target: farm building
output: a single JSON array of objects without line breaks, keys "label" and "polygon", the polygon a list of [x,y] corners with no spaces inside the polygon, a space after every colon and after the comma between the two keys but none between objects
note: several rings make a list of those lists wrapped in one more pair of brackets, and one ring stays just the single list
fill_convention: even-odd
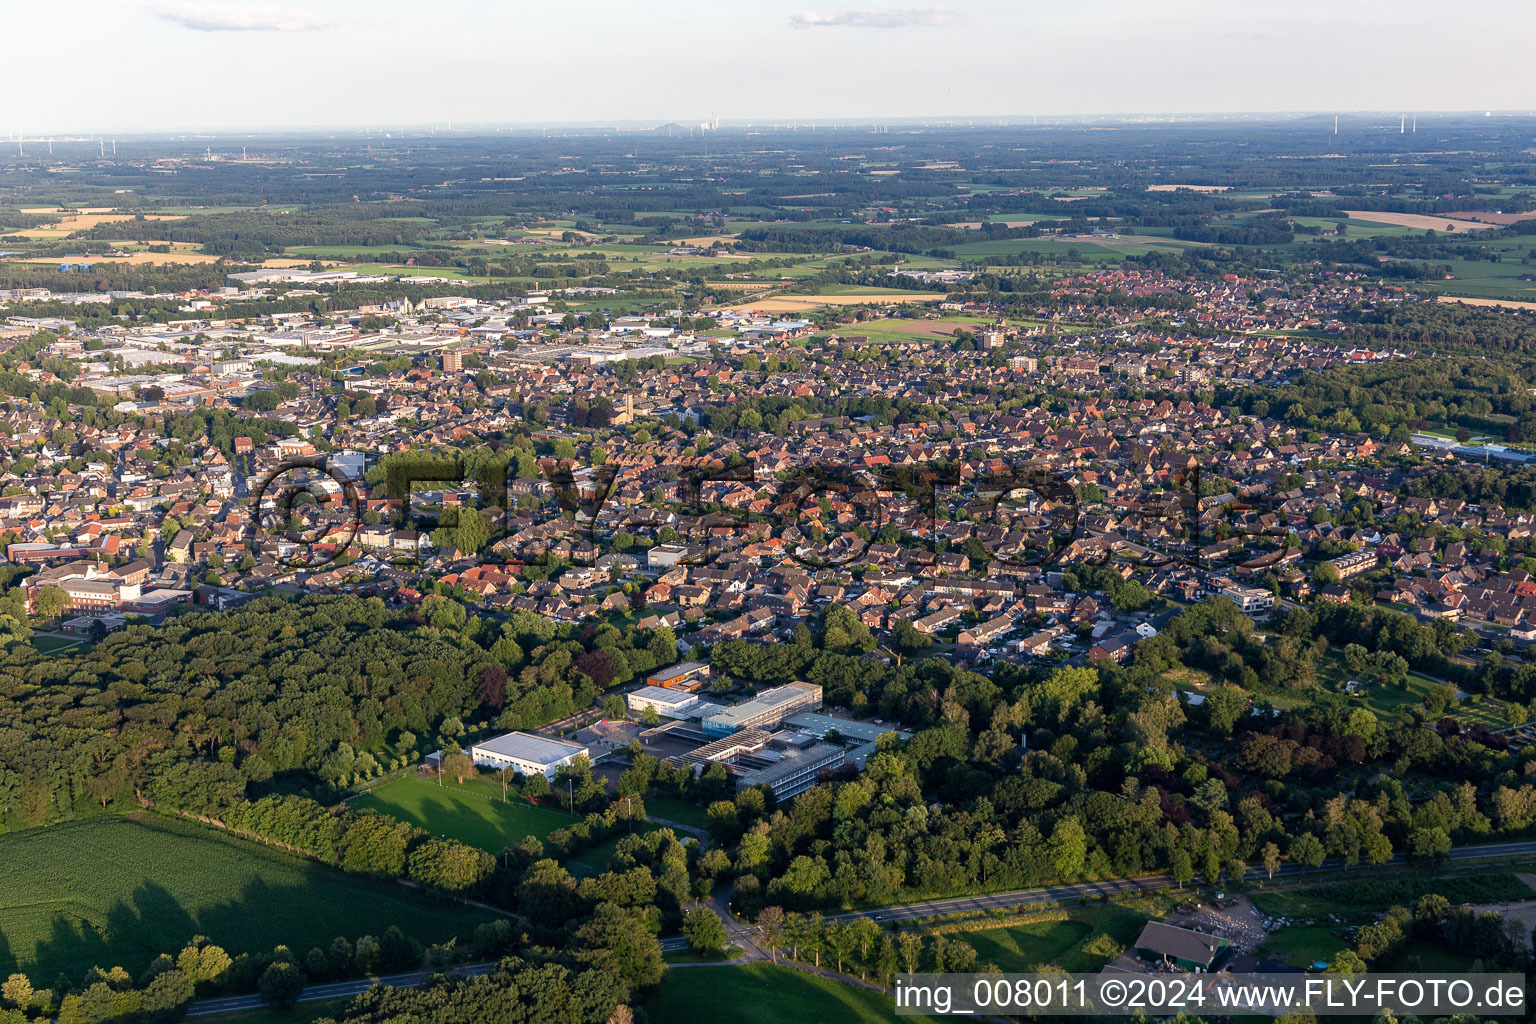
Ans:
[{"label": "farm building", "polygon": [[1148,922],[1135,943],[1136,954],[1145,959],[1159,960],[1190,971],[1197,970],[1210,971],[1231,953],[1228,941],[1213,935],[1159,922]]}]

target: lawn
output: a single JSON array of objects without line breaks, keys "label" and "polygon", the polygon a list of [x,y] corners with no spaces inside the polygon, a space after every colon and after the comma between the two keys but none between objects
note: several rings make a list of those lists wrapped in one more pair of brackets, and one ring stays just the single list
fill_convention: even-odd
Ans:
[{"label": "lawn", "polygon": [[979,963],[996,965],[1006,972],[1026,972],[1042,964],[1074,972],[1095,972],[1133,943],[1147,921],[1164,917],[1175,904],[1168,897],[1152,896],[1120,903],[1095,905],[1074,909],[1061,919],[1028,921],[992,927],[978,921],[975,927],[952,934],[977,949]]},{"label": "lawn", "polygon": [[1431,689],[1440,685],[1431,680],[1410,672],[1405,678],[1402,685],[1391,683],[1375,686],[1363,700],[1367,707],[1383,721],[1394,721],[1409,707],[1423,708],[1425,696]]},{"label": "lawn", "polygon": [[702,829],[708,828],[708,819],[704,808],[691,802],[661,797],[648,797],[643,800],[648,816]]},{"label": "lawn", "polygon": [[76,981],[89,967],[121,965],[136,977],[159,952],[176,953],[193,935],[204,934],[233,953],[266,951],[281,943],[301,951],[339,936],[378,935],[393,923],[426,944],[469,933],[487,915],[438,901],[402,886],[372,881],[250,843],[202,826],[150,816],[101,817],[0,836],[0,863],[5,864],[5,884],[0,887],[0,976],[19,969],[43,986],[63,972]]},{"label": "lawn", "polygon": [[979,962],[995,964],[1006,972],[1031,970],[1038,965],[1055,964],[1069,950],[1093,932],[1093,926],[1084,921],[1074,920],[1040,921],[967,933],[961,937],[976,949]]},{"label": "lawn", "polygon": [[[896,1017],[892,996],[772,964],[754,963],[735,966],[673,967],[660,988],[644,1005],[650,1019],[661,1024],[678,1024],[729,1017],[733,1024],[781,1024],[786,1021],[835,1021],[841,1024],[888,1024]],[[906,1020],[929,1020],[933,1018],[902,1017]]]},{"label": "lawn", "polygon": [[42,653],[51,654],[76,647],[85,642],[83,638],[75,638],[37,635],[32,638],[33,645]]},{"label": "lawn", "polygon": [[493,853],[514,848],[530,835],[542,839],[555,829],[571,824],[575,819],[563,811],[536,806],[514,796],[509,802],[503,802],[500,785],[485,779],[471,779],[461,785],[445,779],[442,784],[408,775],[362,795],[353,804],[360,809],[374,809],[412,823],[436,835],[445,835]]},{"label": "lawn", "polygon": [[[577,876],[598,876],[607,871],[609,862],[619,843],[626,833],[620,833],[599,844],[576,852],[565,860],[565,865],[570,872]],[[636,834],[655,830],[659,826],[647,821],[637,821],[633,827]],[[690,838],[684,834],[681,839]]]},{"label": "lawn", "polygon": [[1327,926],[1293,926],[1283,928],[1269,935],[1259,955],[1296,967],[1306,968],[1315,961],[1331,961],[1339,951],[1348,947],[1348,942],[1334,934],[1334,929]]}]

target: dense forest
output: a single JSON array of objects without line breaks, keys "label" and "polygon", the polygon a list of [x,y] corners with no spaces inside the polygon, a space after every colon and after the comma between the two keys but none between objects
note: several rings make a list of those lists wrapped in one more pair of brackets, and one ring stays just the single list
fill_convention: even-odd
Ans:
[{"label": "dense forest", "polygon": [[532,729],[594,703],[602,688],[651,670],[674,656],[670,634],[625,637],[612,628],[577,631],[526,612],[498,625],[468,614],[457,601],[432,595],[415,612],[389,612],[380,602],[340,598],[260,599],[228,614],[194,613],[174,617],[159,628],[132,626],[77,656],[44,657],[11,632],[0,668],[0,825],[15,828],[64,819],[91,805],[132,807],[141,801],[215,816],[287,778],[316,780],[304,788],[320,796],[417,754],[420,742],[437,735],[462,735],[468,728]]}]

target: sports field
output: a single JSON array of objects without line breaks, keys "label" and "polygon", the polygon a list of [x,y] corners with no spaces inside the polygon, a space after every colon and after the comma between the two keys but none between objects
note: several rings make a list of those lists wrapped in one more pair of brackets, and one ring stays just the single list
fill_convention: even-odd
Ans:
[{"label": "sports field", "polygon": [[553,830],[571,824],[574,819],[564,811],[535,806],[515,796],[508,802],[503,802],[500,785],[484,779],[467,780],[462,786],[444,778],[443,784],[407,775],[360,796],[353,805],[361,809],[374,809],[412,823],[436,835],[444,835],[495,854],[514,847],[530,835],[543,839]]},{"label": "sports field", "polygon": [[302,951],[338,936],[378,935],[393,923],[426,944],[468,933],[489,914],[434,899],[397,884],[369,880],[229,836],[211,828],[150,816],[104,816],[0,836],[4,883],[0,888],[0,977],[19,969],[44,986],[63,972],[76,982],[91,966],[123,966],[136,977],[160,952],[175,953],[194,935],[204,934],[231,953],[266,951],[281,943]]}]

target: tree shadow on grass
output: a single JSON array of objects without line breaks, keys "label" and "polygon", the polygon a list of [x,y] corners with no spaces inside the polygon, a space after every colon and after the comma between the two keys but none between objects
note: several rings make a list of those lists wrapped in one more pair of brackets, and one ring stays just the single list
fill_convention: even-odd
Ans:
[{"label": "tree shadow on grass", "polygon": [[77,989],[89,968],[123,966],[135,979],[162,953],[174,956],[196,935],[206,936],[232,955],[269,952],[276,944],[287,944],[300,956],[311,946],[327,947],[336,936],[380,935],[392,923],[425,944],[470,931],[483,917],[433,905],[431,899],[385,882],[374,882],[317,865],[299,862],[306,875],[298,884],[274,884],[262,878],[248,879],[224,897],[191,904],[157,881],[144,881],[101,913],[85,903],[67,910],[56,909],[32,949],[14,945],[21,937],[0,935],[0,978],[16,970],[26,974],[36,987],[50,987],[62,973]]}]

